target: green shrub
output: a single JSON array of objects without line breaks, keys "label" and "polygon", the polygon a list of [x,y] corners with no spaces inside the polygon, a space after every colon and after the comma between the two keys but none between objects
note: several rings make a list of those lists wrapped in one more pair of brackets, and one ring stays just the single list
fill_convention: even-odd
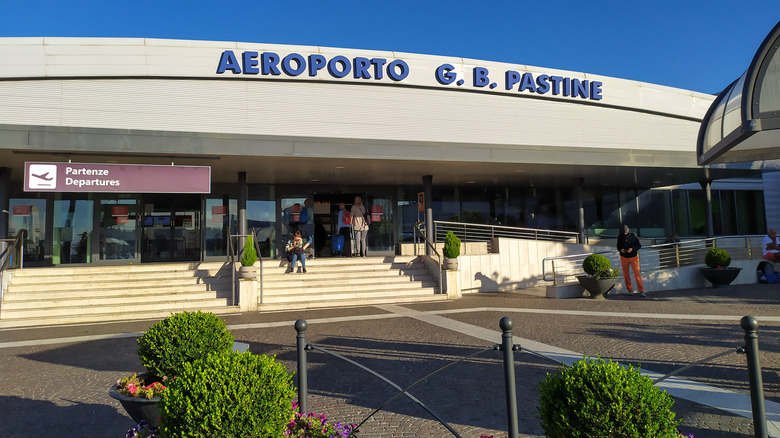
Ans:
[{"label": "green shrub", "polygon": [[655,387],[650,379],[640,374],[639,368],[623,367],[611,361],[606,362],[598,357],[596,361],[585,358],[569,367],[563,367],[555,374],[548,373],[546,378],[539,384],[539,399],[538,416],[546,436],[552,438],[596,438],[600,437],[621,438],[678,437],[676,427],[680,420],[676,420],[674,412],[670,410],[674,402],[671,396]]},{"label": "green shrub", "polygon": [[257,260],[257,253],[255,249],[253,241],[253,237],[251,235],[246,238],[241,260],[242,266],[253,266]]},{"label": "green shrub", "polygon": [[610,260],[606,257],[600,254],[591,254],[585,258],[582,264],[582,267],[585,272],[590,275],[602,274],[602,273],[611,271],[611,264]]},{"label": "green shrub", "polygon": [[459,238],[452,232],[447,232],[444,243],[443,254],[445,258],[457,258],[460,254],[460,248],[461,242]]},{"label": "green shrub", "polygon": [[161,426],[164,436],[184,438],[191,437],[248,438],[257,437],[283,437],[288,424],[293,418],[292,403],[295,391],[291,378],[284,366],[272,357],[245,353],[213,353],[200,361],[184,364],[182,371],[163,394],[160,403],[162,422]]},{"label": "green shrub", "polygon": [[731,258],[729,254],[726,250],[715,247],[711,247],[707,252],[704,259],[707,266],[711,268],[716,268],[718,267],[725,268],[729,266],[731,262]]},{"label": "green shrub", "polygon": [[199,359],[213,352],[227,352],[231,350],[234,338],[220,318],[212,313],[199,312],[185,312],[174,314],[150,327],[138,341],[137,352],[143,366],[154,376],[177,376],[184,363]]}]

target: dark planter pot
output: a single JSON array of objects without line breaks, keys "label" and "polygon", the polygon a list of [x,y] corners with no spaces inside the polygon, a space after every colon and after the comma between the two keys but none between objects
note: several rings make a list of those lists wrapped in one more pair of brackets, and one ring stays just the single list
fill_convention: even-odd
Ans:
[{"label": "dark planter pot", "polygon": [[603,299],[607,293],[613,289],[619,278],[607,278],[599,279],[586,276],[578,276],[577,278],[581,285],[590,293],[590,297],[596,299]]},{"label": "dark planter pot", "polygon": [[154,397],[150,399],[134,397],[129,397],[119,393],[115,383],[109,391],[109,395],[120,402],[122,406],[130,417],[137,423],[145,419],[151,426],[160,427],[160,409],[157,403],[160,399],[159,397]]},{"label": "dark planter pot", "polygon": [[711,283],[713,287],[726,287],[734,281],[742,270],[742,268],[726,268],[722,269],[712,268],[699,268],[700,271],[705,278],[707,280]]}]

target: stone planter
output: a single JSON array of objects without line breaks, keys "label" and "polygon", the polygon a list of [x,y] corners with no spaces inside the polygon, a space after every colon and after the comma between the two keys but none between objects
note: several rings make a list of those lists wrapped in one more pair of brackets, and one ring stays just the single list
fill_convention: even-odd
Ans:
[{"label": "stone planter", "polygon": [[599,279],[583,275],[577,277],[578,280],[584,289],[585,289],[590,293],[590,297],[596,299],[604,299],[606,294],[613,289],[619,278],[605,278]]},{"label": "stone planter", "polygon": [[722,269],[712,268],[699,268],[700,271],[707,281],[708,280],[712,285],[712,287],[726,287],[734,281],[742,270],[742,268],[726,268]]},{"label": "stone planter", "polygon": [[442,269],[445,270],[457,270],[458,268],[458,259],[456,258],[446,258],[446,256],[443,260],[442,265]]},{"label": "stone planter", "polygon": [[158,428],[160,424],[160,409],[157,403],[160,399],[159,397],[154,397],[150,399],[135,397],[129,397],[119,393],[115,383],[109,391],[109,395],[120,402],[122,406],[130,417],[137,423],[144,419],[151,425]]},{"label": "stone planter", "polygon": [[256,267],[254,266],[245,266],[241,265],[239,269],[239,278],[244,279],[252,279],[256,278]]}]

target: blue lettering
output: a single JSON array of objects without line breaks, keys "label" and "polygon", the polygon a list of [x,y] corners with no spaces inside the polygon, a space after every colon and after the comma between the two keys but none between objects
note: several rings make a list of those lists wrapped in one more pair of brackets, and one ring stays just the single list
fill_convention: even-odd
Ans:
[{"label": "blue lettering", "polygon": [[518,91],[522,92],[523,91],[528,90],[531,92],[536,92],[536,88],[534,84],[534,79],[532,74],[527,72],[523,74],[521,83]]},{"label": "blue lettering", "polygon": [[265,75],[271,74],[274,75],[280,75],[281,73],[277,65],[279,62],[280,58],[278,54],[271,52],[263,52],[261,56],[261,64],[262,74]]},{"label": "blue lettering", "polygon": [[550,91],[549,75],[543,74],[538,76],[536,80],[537,88],[536,92],[540,94],[546,93]]},{"label": "blue lettering", "polygon": [[217,71],[218,74],[222,74],[227,70],[231,70],[235,74],[241,74],[241,69],[238,63],[238,61],[233,51],[227,50],[222,53],[219,63]]},{"label": "blue lettering", "polygon": [[473,71],[474,81],[474,87],[483,87],[488,85],[489,83],[488,73],[488,69],[481,67],[474,67]]},{"label": "blue lettering", "polygon": [[575,78],[572,81],[572,97],[577,97],[588,98],[589,84],[588,80],[581,81]]},{"label": "blue lettering", "polygon": [[567,96],[571,95],[571,79],[567,78],[563,78],[563,96]]},{"label": "blue lettering", "polygon": [[[409,67],[405,61],[401,60],[394,60],[388,64],[387,70],[387,74],[389,78],[395,81],[400,81],[404,79],[408,76],[409,72]],[[400,67],[400,73],[396,70]]]},{"label": "blue lettering", "polygon": [[259,69],[257,68],[258,62],[257,60],[258,52],[247,51],[242,53],[243,62],[244,74],[259,74]]},{"label": "blue lettering", "polygon": [[550,79],[552,83],[552,95],[556,95],[560,94],[560,85],[564,78],[560,76],[551,76]]},{"label": "blue lettering", "polygon": [[383,68],[386,63],[386,59],[382,58],[372,58],[371,60],[371,64],[374,65],[374,75],[375,79],[379,80],[383,78]]},{"label": "blue lettering", "polygon": [[601,96],[602,89],[601,91],[602,82],[596,81],[591,81],[590,86],[590,98],[593,100],[600,100],[604,97],[603,96]]},{"label": "blue lettering", "polygon": [[[342,78],[346,76],[350,73],[351,68],[351,64],[347,58],[339,55],[331,59],[328,63],[328,70],[331,76],[338,78]],[[341,64],[342,68],[341,70],[338,69],[337,64]]]},{"label": "blue lettering", "polygon": [[[282,70],[289,76],[297,76],[303,73],[306,69],[306,65],[304,57],[299,54],[295,53],[291,53],[284,57],[282,61]],[[292,67],[291,61],[296,61],[297,66],[294,70]]]},{"label": "blue lettering", "polygon": [[308,56],[309,64],[309,76],[316,76],[318,71],[326,67],[326,58],[322,55],[313,54]]},{"label": "blue lettering", "polygon": [[355,79],[371,79],[371,75],[368,69],[370,63],[369,59],[361,57],[355,57],[353,60],[354,65],[353,70],[353,75]]},{"label": "blue lettering", "polygon": [[514,85],[520,82],[520,76],[519,72],[511,70],[507,70],[505,76],[506,76],[505,81],[505,90],[509,90],[513,89]]},{"label": "blue lettering", "polygon": [[457,78],[457,74],[451,73],[454,68],[454,66],[450,64],[444,64],[440,66],[435,70],[436,78],[439,83],[443,85],[448,85],[454,82]]}]

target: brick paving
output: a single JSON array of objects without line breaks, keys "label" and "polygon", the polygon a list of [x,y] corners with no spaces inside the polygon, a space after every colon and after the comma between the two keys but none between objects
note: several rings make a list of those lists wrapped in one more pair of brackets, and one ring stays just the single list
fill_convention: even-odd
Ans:
[{"label": "brick paving", "polygon": [[[648,298],[616,296],[603,300],[576,299],[556,300],[541,298],[538,290],[468,296],[459,301],[403,305],[421,312],[434,312],[446,318],[495,331],[495,343],[500,342],[499,318],[510,315],[515,322],[513,335],[593,356],[598,355],[664,373],[695,360],[741,346],[744,342],[739,320],[743,315],[774,317],[774,321],[759,320],[759,337],[766,401],[780,401],[780,285],[753,285],[716,289],[697,289],[651,293]],[[0,331],[0,437],[43,437],[60,436],[121,437],[134,423],[108,394],[108,388],[117,378],[141,369],[136,353],[134,336],[42,344],[56,338],[142,332],[155,321],[129,321],[120,323]],[[248,343],[255,354],[273,354],[293,372],[296,368],[294,319],[304,318],[310,321],[306,341],[365,364],[404,387],[440,367],[469,354],[492,347],[493,343],[411,318],[392,315],[376,307],[233,315],[224,317],[238,341]],[[506,437],[506,413],[500,352],[486,351],[425,380],[410,390],[464,438],[485,434]],[[317,350],[309,353],[309,409],[344,422],[359,422],[395,394],[394,390],[369,374]],[[362,426],[359,437],[445,437],[453,435],[415,403],[403,397],[389,403]],[[679,398],[673,409],[682,420],[680,430],[698,437],[753,437],[752,420]],[[538,401],[536,386],[558,364],[521,351],[516,356],[520,437],[544,436],[535,414]],[[747,394],[745,357],[734,353],[688,370],[680,377]],[[624,316],[625,311],[648,315],[726,315],[730,318],[674,319]],[[563,310],[574,312],[570,314],[550,313]],[[8,343],[27,341],[32,345]],[[588,312],[608,312],[601,316]]]}]

